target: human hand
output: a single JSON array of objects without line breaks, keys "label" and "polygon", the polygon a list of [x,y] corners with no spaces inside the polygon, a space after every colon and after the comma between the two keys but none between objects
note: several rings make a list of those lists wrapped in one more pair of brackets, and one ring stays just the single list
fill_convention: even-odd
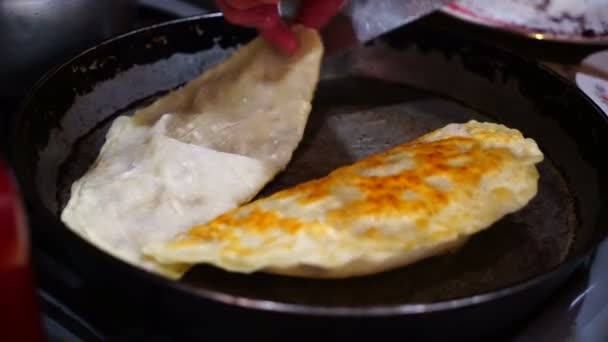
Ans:
[{"label": "human hand", "polygon": [[[296,52],[298,48],[298,43],[296,37],[286,22],[284,22],[280,16],[278,7],[280,0],[217,0],[218,7],[222,10],[227,21],[237,25],[248,27],[256,28],[265,39],[271,44],[286,54],[290,55]],[[303,0],[301,7],[295,19],[295,23],[316,29],[322,28],[340,9],[343,4],[346,0]]]}]

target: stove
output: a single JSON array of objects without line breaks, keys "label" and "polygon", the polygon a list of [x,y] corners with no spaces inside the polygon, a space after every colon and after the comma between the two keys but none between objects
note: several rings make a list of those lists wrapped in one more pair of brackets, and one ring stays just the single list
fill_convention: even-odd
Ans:
[{"label": "stove", "polygon": [[[65,255],[39,241],[33,236],[33,263],[38,285],[38,293],[42,306],[44,327],[51,341],[152,341],[168,341],[214,340],[213,337],[201,335],[204,331],[199,330],[191,332],[175,331],[149,313],[141,312],[136,305],[126,305],[125,296],[101,284],[90,284],[65,262]],[[499,336],[491,340],[518,342],[554,341],[586,341],[593,342],[608,341],[608,240],[578,269],[569,281],[523,325],[506,335]],[[194,0],[141,0],[132,27],[133,29],[176,18],[205,13],[205,9]],[[0,96],[0,144],[5,149],[8,123],[11,113],[15,112],[22,97],[18,96]]]}]

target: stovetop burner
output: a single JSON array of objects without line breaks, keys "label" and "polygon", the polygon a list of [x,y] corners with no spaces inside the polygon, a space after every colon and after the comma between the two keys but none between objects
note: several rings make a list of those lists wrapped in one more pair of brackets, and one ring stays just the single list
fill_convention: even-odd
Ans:
[{"label": "stovetop burner", "polygon": [[[89,284],[64,261],[67,256],[34,240],[33,261],[39,287],[38,293],[42,304],[44,325],[51,341],[151,341],[174,341],[209,340],[210,336],[200,336],[201,330],[188,332],[171,330],[151,314],[143,312],[133,305],[124,305],[125,295],[102,284]],[[593,342],[608,341],[608,269],[608,242],[606,242],[584,266],[580,268],[568,283],[522,327],[509,336],[501,335],[491,340],[497,341],[529,342],[544,341],[586,341]],[[204,13],[205,9],[183,0],[142,0],[132,27],[134,29],[185,16]],[[14,113],[22,97],[0,97],[0,146],[5,149],[9,114]]]}]

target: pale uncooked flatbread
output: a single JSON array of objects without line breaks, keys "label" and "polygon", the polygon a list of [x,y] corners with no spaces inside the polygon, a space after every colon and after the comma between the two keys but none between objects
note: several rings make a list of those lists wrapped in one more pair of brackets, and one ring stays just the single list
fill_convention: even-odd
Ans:
[{"label": "pale uncooked flatbread", "polygon": [[141,246],[166,240],[196,224],[203,223],[250,200],[279,172],[285,168],[302,137],[311,107],[311,102],[318,79],[323,48],[317,31],[298,27],[296,31],[302,47],[295,56],[289,58],[276,54],[261,38],[240,49],[226,61],[206,72],[183,87],[166,95],[147,108],[139,110],[133,117],[119,117],[113,122],[97,160],[87,173],[73,184],[70,199],[61,216],[67,226],[101,249],[127,262],[170,277],[180,277],[188,268],[188,264],[162,265],[141,255]]},{"label": "pale uncooked flatbread", "polygon": [[205,224],[196,226],[169,243],[157,243],[146,247],[144,252],[162,263],[207,263],[230,271],[247,273],[263,271],[295,276],[322,278],[337,278],[372,274],[402,266],[458,247],[471,235],[489,227],[502,217],[523,207],[536,195],[539,175],[535,165],[545,158],[534,141],[523,137],[519,131],[497,124],[472,121],[465,124],[451,124],[416,140],[362,160],[350,166],[340,168],[323,178],[304,183],[228,212]]}]

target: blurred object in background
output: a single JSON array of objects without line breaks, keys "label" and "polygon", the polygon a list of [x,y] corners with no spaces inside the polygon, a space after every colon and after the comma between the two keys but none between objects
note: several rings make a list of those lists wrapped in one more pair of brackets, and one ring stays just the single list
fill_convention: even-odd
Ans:
[{"label": "blurred object in background", "polygon": [[137,0],[0,0],[0,45],[2,49],[0,56],[0,94],[19,94],[29,87],[46,71],[55,64],[62,62],[67,58],[85,48],[89,47],[102,40],[129,30]]},{"label": "blurred object in background", "polygon": [[604,0],[503,0],[499,1],[477,0],[457,0],[443,11],[448,14],[466,21],[494,28],[540,40],[548,40],[572,43],[599,43],[608,44],[608,2]]},{"label": "blurred object in background", "polygon": [[13,180],[5,164],[0,160],[0,341],[21,341],[34,342],[43,341],[39,308],[35,295],[32,276],[29,263],[29,234],[23,209]]},{"label": "blurred object in background", "polygon": [[592,54],[586,57],[581,63],[580,71],[595,77],[602,78],[608,82],[608,50],[604,50]]},{"label": "blurred object in background", "polygon": [[603,110],[608,114],[608,50],[604,50],[593,54],[583,60],[575,79],[578,86]]}]

